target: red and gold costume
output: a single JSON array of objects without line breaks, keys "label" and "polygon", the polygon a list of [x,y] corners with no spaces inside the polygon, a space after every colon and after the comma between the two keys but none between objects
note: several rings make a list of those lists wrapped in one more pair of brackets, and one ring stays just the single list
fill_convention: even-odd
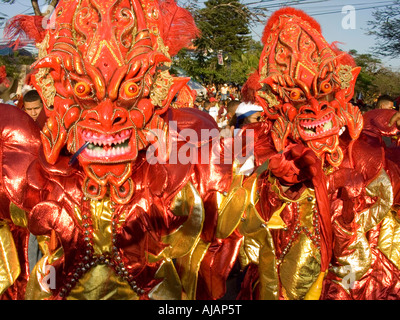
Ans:
[{"label": "red and gold costume", "polygon": [[[188,161],[184,164],[170,161],[167,157],[187,142],[178,135],[181,130],[193,129],[201,136],[200,129],[217,129],[215,122],[206,114],[192,108],[169,109],[173,99],[186,84],[187,78],[174,78],[169,74],[170,56],[189,43],[197,32],[190,14],[176,5],[175,1],[135,0],[61,0],[54,12],[54,22],[49,29],[38,32],[39,59],[34,66],[36,71],[30,79],[41,95],[48,120],[41,132],[22,110],[1,105],[1,184],[0,247],[0,292],[3,299],[190,299],[196,298],[197,270],[212,239],[217,218],[216,193],[227,191],[231,171],[218,164],[200,165],[198,161]],[[37,237],[44,255],[29,275],[27,262],[27,238],[30,232]],[[211,137],[190,147],[197,148],[211,142]],[[158,157],[156,162],[149,161],[148,149]],[[56,279],[53,286],[50,280],[53,275]],[[168,126],[171,122],[175,123],[174,129]]]},{"label": "red and gold costume", "polygon": [[[382,142],[382,135],[395,135],[397,130],[386,125],[395,111],[373,111],[363,116],[350,102],[359,70],[351,57],[326,42],[317,23],[303,12],[289,8],[276,12],[268,22],[263,37],[264,46],[258,71],[251,76],[245,87],[248,100],[264,107],[264,121],[250,125],[242,131],[242,137],[252,134],[255,166],[254,174],[242,175],[240,165],[214,161],[228,152],[213,136],[203,138],[202,130],[219,130],[210,116],[192,108],[170,108],[176,96],[176,106],[190,105],[192,99],[185,80],[169,75],[170,58],[197,33],[189,14],[170,0],[61,0],[54,13],[54,22],[48,30],[37,29],[39,59],[30,80],[41,94],[48,119],[41,132],[26,113],[6,105],[0,105],[1,160],[0,191],[0,291],[2,299],[188,299],[220,298],[225,292],[225,280],[237,257],[246,270],[239,299],[399,299],[399,168],[396,162],[400,153],[397,148],[387,149]],[[36,235],[44,255],[28,274],[27,251],[29,233]],[[202,139],[194,143],[181,133],[188,128]],[[190,152],[191,160],[185,155],[189,150],[208,151],[208,160],[205,164],[202,152]],[[170,158],[183,155],[185,162]]]},{"label": "red and gold costume", "polygon": [[399,219],[398,215],[399,195],[399,169],[396,161],[399,151],[386,149],[381,136],[396,134],[398,130],[387,125],[395,112],[378,110],[369,112],[363,117],[358,108],[350,103],[359,69],[350,56],[326,42],[316,21],[301,11],[291,8],[284,8],[274,13],[266,25],[262,40],[264,44],[258,71],[251,76],[244,87],[243,94],[248,101],[261,105],[264,109],[264,121],[250,125],[242,131],[242,135],[254,134],[255,172],[249,176],[237,174],[225,201],[226,210],[219,215],[217,237],[223,239],[236,234],[242,241],[239,258],[246,272],[239,295],[239,299],[399,299]]}]

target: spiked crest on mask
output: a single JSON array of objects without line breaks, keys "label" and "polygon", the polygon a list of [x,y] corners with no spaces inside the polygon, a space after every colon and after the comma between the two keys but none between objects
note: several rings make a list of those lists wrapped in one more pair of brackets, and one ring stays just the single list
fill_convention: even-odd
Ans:
[{"label": "spiked crest on mask", "polygon": [[[42,131],[42,142],[47,161],[52,164],[57,162],[60,152],[64,147],[77,158],[85,173],[84,194],[93,199],[101,199],[109,189],[113,201],[124,204],[130,200],[135,188],[131,175],[138,152],[157,140],[167,141],[168,126],[160,117],[168,108],[173,98],[189,79],[172,77],[168,71],[170,64],[170,53],[175,54],[196,36],[197,29],[189,12],[177,6],[174,0],[60,0],[54,12],[51,27],[41,33],[39,48],[39,60],[34,66],[36,72],[30,79],[38,90],[43,100],[48,120]],[[155,131],[166,136],[160,137],[151,136]]]},{"label": "spiked crest on mask", "polygon": [[258,71],[250,77],[251,82],[244,86],[247,90],[254,92],[253,99],[263,107],[266,114],[274,123],[272,131],[275,146],[278,151],[283,150],[288,143],[288,139],[305,144],[315,152],[318,157],[334,166],[338,166],[343,161],[343,153],[339,143],[339,136],[346,127],[351,138],[355,139],[359,136],[363,123],[362,116],[358,108],[349,103],[354,93],[354,87],[360,68],[356,67],[352,57],[345,53],[340,51],[333,45],[329,45],[323,37],[318,23],[302,11],[291,8],[283,8],[272,15],[265,28],[262,40],[264,44]]}]

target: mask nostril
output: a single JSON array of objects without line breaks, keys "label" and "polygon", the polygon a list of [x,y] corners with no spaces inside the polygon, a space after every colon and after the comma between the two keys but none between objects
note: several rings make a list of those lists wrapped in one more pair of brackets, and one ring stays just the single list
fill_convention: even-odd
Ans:
[{"label": "mask nostril", "polygon": [[304,109],[303,109],[302,113],[305,114],[315,114],[315,113],[312,109],[306,108]]},{"label": "mask nostril", "polygon": [[116,117],[113,122],[113,125],[120,123],[122,121],[122,117]]}]

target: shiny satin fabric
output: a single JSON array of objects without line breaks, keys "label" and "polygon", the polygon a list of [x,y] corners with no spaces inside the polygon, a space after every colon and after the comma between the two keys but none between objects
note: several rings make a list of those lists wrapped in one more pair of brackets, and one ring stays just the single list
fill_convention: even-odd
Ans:
[{"label": "shiny satin fabric", "polygon": [[[391,161],[385,162],[381,159],[391,155],[382,143],[382,135],[393,135],[393,128],[388,128],[384,121],[391,117],[394,112],[389,110],[373,110],[365,115],[365,130],[358,141],[349,150],[349,154],[346,158],[349,164],[359,172],[363,172],[361,180],[352,172],[350,180],[336,179],[339,189],[344,191],[339,198],[337,193],[333,193],[331,209],[335,238],[334,257],[331,268],[326,278],[322,294],[323,299],[363,300],[390,299],[399,300],[400,288],[399,284],[400,274],[398,267],[397,253],[399,249],[396,238],[398,226],[396,214],[398,205],[398,198],[394,192],[398,187],[398,165]],[[336,177],[340,170],[330,176]]]},{"label": "shiny satin fabric", "polygon": [[[308,213],[302,223],[309,229],[308,234],[303,228],[296,241],[290,235],[296,228],[296,210],[293,210],[294,202],[301,200],[302,194],[313,203],[319,205],[318,199],[312,189],[301,187],[287,197],[275,180],[258,178],[259,182],[254,193],[257,202],[241,214],[233,214],[241,219],[238,229],[244,237],[239,259],[247,272],[239,295],[241,299],[399,299],[399,252],[397,236],[399,231],[398,200],[393,190],[398,185],[398,179],[395,175],[398,170],[394,162],[385,163],[385,150],[381,138],[382,134],[393,135],[393,130],[382,124],[376,128],[371,124],[371,120],[382,121],[390,116],[392,112],[378,117],[370,116],[366,117],[367,130],[361,134],[360,139],[352,142],[345,137],[341,142],[345,151],[343,163],[337,168],[327,168],[325,172],[333,234],[332,260],[327,271],[323,272],[320,268],[321,259],[318,242],[314,242],[310,228],[311,217],[318,217],[311,208],[305,206],[307,202],[299,206],[298,212]],[[263,128],[263,123],[255,127],[257,139],[254,144],[262,146],[259,154],[255,148],[256,164],[261,168],[266,155],[273,154],[268,134]],[[281,229],[267,228],[268,220],[279,215],[283,222]],[[254,226],[251,233],[245,233],[246,224]],[[242,180],[252,185],[254,179],[246,178]],[[249,198],[251,186],[245,199]]]},{"label": "shiny satin fabric", "polygon": [[[313,209],[316,204],[314,191],[306,188],[296,201],[280,195],[280,199],[286,201],[277,205],[270,219],[263,220],[260,215],[260,211],[254,205],[252,210],[247,212],[240,227],[241,232],[244,236],[244,251],[251,262],[259,264],[259,278],[258,295],[259,299],[304,299],[309,292],[312,286],[318,279],[321,268],[321,261],[319,244],[316,240],[320,231],[315,225],[316,213]],[[279,220],[279,227],[271,222]],[[251,216],[260,217],[256,220]],[[320,298],[317,294],[314,298]],[[297,218],[293,221],[292,216]]]},{"label": "shiny satin fabric", "polygon": [[0,295],[4,293],[16,280],[20,274],[20,270],[21,271],[18,257],[18,253],[8,224],[4,222],[0,222],[0,253],[1,257],[0,262]]},{"label": "shiny satin fabric", "polygon": [[120,278],[114,271],[114,270],[105,265],[96,265],[80,279],[78,284],[73,288],[67,297],[67,300],[138,300],[139,298],[138,294],[133,290],[131,285],[127,281]]},{"label": "shiny satin fabric", "polygon": [[337,221],[334,225],[335,237],[339,246],[347,242],[346,251],[336,249],[335,261],[328,275],[323,294],[323,299],[399,299],[400,286],[398,282],[400,274],[397,264],[397,254],[399,246],[395,237],[398,227],[398,222],[394,219],[392,210],[393,192],[389,178],[385,171],[381,170],[380,175],[366,187],[366,194],[375,200],[370,207],[362,211],[355,216],[355,228],[350,228]]},{"label": "shiny satin fabric", "polygon": [[[177,258],[188,259],[193,260],[196,254],[204,216],[203,204],[195,188],[189,182],[174,198],[172,209],[178,214],[189,217],[177,230],[163,238],[165,248],[156,257],[149,254],[147,263],[156,266],[154,279],[159,279],[154,287],[146,295],[151,299],[194,299],[196,278],[191,279],[192,275],[196,274],[196,267],[182,272],[179,277],[171,260]],[[88,270],[77,279],[65,298],[75,300],[124,299],[135,300],[140,299],[142,295],[135,291],[129,279],[116,272],[115,266],[109,263],[97,263],[88,265]],[[116,224],[112,201],[108,198],[99,201],[93,200],[89,202],[89,208],[93,222],[90,235],[92,239],[93,254],[98,259],[111,260],[111,256],[115,250],[116,243],[113,236],[114,228],[120,228],[125,222],[125,216],[121,213],[118,225]],[[26,299],[53,299],[52,291],[43,284],[51,267],[64,259],[65,251],[60,248],[55,251],[49,250],[45,256],[39,261],[32,272],[27,291]],[[87,222],[87,213],[82,213],[79,208],[75,208],[75,216],[82,227]],[[202,254],[193,261],[201,261]],[[182,287],[189,293],[183,295]],[[182,277],[184,284],[180,283]],[[49,242],[48,238],[43,240]]]},{"label": "shiny satin fabric", "polygon": [[[212,240],[217,216],[215,194],[227,190],[230,179],[215,180],[224,176],[229,177],[231,173],[225,171],[222,165],[202,166],[174,164],[160,164],[150,165],[146,160],[146,154],[141,153],[133,168],[135,172],[133,179],[136,188],[131,203],[123,205],[117,204],[107,197],[98,201],[85,198],[82,191],[83,174],[78,167],[68,167],[68,158],[63,157],[53,165],[46,162],[42,153],[35,154],[34,149],[24,174],[29,178],[24,180],[24,210],[11,205],[13,215],[9,214],[9,202],[6,197],[0,201],[8,206],[2,213],[2,219],[28,228],[38,239],[43,256],[31,273],[28,285],[21,283],[22,294],[1,298],[54,299],[168,299],[195,299],[197,294],[198,272]],[[176,120],[179,129],[186,126],[200,128],[213,128],[214,123],[197,110],[175,110],[165,114],[171,120]],[[50,288],[43,284],[54,270],[56,287]],[[24,248],[22,241],[19,253],[19,262],[25,271]],[[9,196],[14,199],[14,190]],[[15,284],[6,291],[16,288]],[[27,288],[26,296],[22,293]],[[190,121],[186,115],[191,114]],[[206,180],[202,177],[213,177]],[[105,284],[102,290],[102,280]]]},{"label": "shiny satin fabric", "polygon": [[[250,263],[258,265],[257,298],[262,299],[303,299],[307,298],[316,299],[320,297],[324,273],[321,273],[320,238],[320,227],[317,222],[318,218],[317,202],[314,190],[305,188],[293,199],[287,197],[282,191],[276,179],[269,176],[263,176],[263,171],[258,170],[249,177],[238,174],[234,175],[230,191],[221,198],[219,216],[217,227],[217,237],[227,238],[237,229],[243,238],[239,259],[242,264],[242,269]],[[237,173],[240,165],[236,162],[232,170]],[[270,200],[273,204],[273,208],[269,211],[268,204]],[[264,187],[265,183],[269,184],[269,189]],[[264,194],[267,189],[268,193]]]}]

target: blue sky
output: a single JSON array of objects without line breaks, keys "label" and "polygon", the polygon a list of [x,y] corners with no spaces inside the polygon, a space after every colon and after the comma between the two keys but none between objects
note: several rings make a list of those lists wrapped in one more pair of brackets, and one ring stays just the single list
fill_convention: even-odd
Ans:
[{"label": "blue sky", "polygon": [[[256,0],[245,0],[244,3],[249,3],[260,2],[263,7],[270,8],[271,13],[276,10],[276,5],[285,4],[295,7],[304,11],[313,17],[320,23],[324,37],[329,42],[340,41],[339,47],[344,50],[354,49],[361,53],[369,53],[374,54],[372,50],[377,45],[375,37],[367,34],[368,27],[368,21],[374,20],[372,14],[376,8],[380,8],[394,2],[390,0],[385,1],[383,0],[372,1],[366,0],[327,0],[323,1],[309,0],[292,1]],[[394,69],[400,70],[400,58],[386,58],[380,57],[385,65]],[[346,6],[351,6],[354,10],[355,24],[352,26],[348,10],[342,13],[342,9]],[[263,25],[259,25],[253,29],[253,38],[259,38],[263,30]],[[346,28],[343,28],[342,23],[343,21]]]},{"label": "blue sky", "polygon": [[[367,35],[368,21],[373,20],[372,13],[375,9],[394,2],[390,0],[379,0],[375,1],[365,0],[301,0],[293,1],[271,0],[242,0],[242,2],[248,4],[252,7],[260,6],[268,9],[266,19],[274,11],[283,5],[293,6],[303,10],[317,20],[321,25],[323,34],[328,42],[332,42],[337,41],[341,42],[340,49],[347,50],[354,49],[361,53],[372,53],[372,48],[377,45],[374,36]],[[16,3],[12,5],[6,4],[0,4],[0,13],[6,14],[9,17],[22,13],[27,14],[32,12],[30,1],[24,0],[16,0]],[[353,28],[344,29],[342,25],[343,18],[348,22],[352,20],[346,20],[347,14],[342,12],[342,8],[346,6],[352,6],[354,9],[355,25],[348,25]],[[382,59],[385,65],[400,70],[400,59]],[[259,40],[263,30],[264,22],[253,27],[253,37],[257,40]],[[185,3],[185,0],[179,0],[178,3]],[[205,0],[198,0],[200,4],[205,2]]]}]

